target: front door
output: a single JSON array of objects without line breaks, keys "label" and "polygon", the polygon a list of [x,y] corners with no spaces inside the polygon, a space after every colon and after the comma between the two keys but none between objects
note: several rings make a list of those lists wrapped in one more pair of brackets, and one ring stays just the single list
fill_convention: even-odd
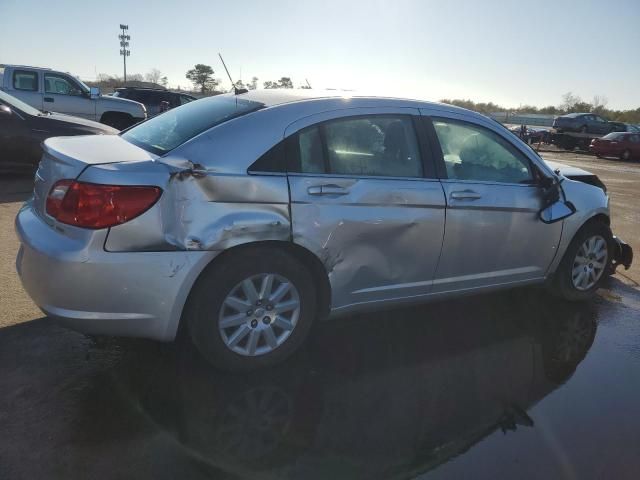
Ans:
[{"label": "front door", "polygon": [[471,289],[530,281],[543,278],[555,255],[563,223],[546,224],[539,220],[539,212],[543,206],[541,191],[537,184],[538,173],[532,162],[505,137],[493,129],[473,123],[445,118],[434,118],[433,123],[443,156],[445,170],[442,182],[447,201],[446,226],[441,258],[434,281],[433,293]]},{"label": "front door", "polygon": [[440,253],[444,229],[445,200],[440,182],[434,178],[431,159],[419,138],[415,125],[417,110],[402,108],[377,108],[365,115],[356,115],[357,109],[342,112],[331,112],[332,120],[304,119],[306,129],[295,123],[291,128],[298,131],[290,138],[288,159],[293,241],[314,252],[323,262],[328,272],[332,290],[332,308],[339,309],[358,304],[425,295],[429,293]]},{"label": "front door", "polygon": [[45,110],[72,115],[89,119],[95,121],[95,110],[96,102],[89,98],[87,93],[71,78],[60,74],[44,73],[44,90],[43,105]]}]

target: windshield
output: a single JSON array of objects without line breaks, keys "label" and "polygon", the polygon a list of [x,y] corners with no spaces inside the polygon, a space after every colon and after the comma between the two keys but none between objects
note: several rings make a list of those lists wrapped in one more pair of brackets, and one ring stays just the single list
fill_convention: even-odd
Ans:
[{"label": "windshield", "polygon": [[41,112],[24,102],[0,90],[0,101],[29,115],[40,115]]},{"label": "windshield", "polygon": [[610,140],[620,140],[623,136],[624,138],[624,133],[616,132],[614,133],[610,133],[604,136],[603,139]]},{"label": "windshield", "polygon": [[217,96],[194,101],[159,115],[128,130],[122,134],[122,138],[146,150],[159,155],[163,155],[201,133],[217,125],[239,116],[255,111],[263,107],[262,103],[246,100],[233,96]]}]

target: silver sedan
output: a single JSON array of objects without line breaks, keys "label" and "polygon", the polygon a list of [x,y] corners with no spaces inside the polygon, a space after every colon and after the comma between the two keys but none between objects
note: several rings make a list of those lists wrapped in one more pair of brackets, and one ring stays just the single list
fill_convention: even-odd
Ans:
[{"label": "silver sedan", "polygon": [[608,196],[602,183],[592,174],[563,176],[561,168],[553,169],[507,129],[480,114],[441,104],[395,99],[314,94],[308,91],[261,91],[200,99],[137,125],[118,136],[55,138],[46,140],[33,195],[19,213],[15,224],[22,244],[16,266],[27,291],[43,312],[87,333],[137,336],[171,342],[182,326],[205,357],[220,367],[239,370],[271,365],[285,358],[301,345],[315,320],[353,312],[524,285],[547,283],[555,293],[573,301],[588,298],[617,263],[631,264],[632,251],[611,234]]}]

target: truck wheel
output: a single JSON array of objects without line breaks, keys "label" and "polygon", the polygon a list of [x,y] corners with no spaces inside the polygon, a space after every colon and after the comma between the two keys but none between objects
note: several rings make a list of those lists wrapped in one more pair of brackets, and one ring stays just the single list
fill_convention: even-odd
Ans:
[{"label": "truck wheel", "polygon": [[238,255],[231,255],[204,273],[192,293],[187,307],[185,320],[192,340],[201,355],[213,365],[226,370],[245,371],[270,366],[282,361],[300,347],[307,336],[316,314],[316,295],[312,276],[305,266],[286,253],[277,249],[256,248],[245,250]]},{"label": "truck wheel", "polygon": [[108,125],[119,130],[122,130],[130,126],[134,123],[133,117],[128,114],[117,112],[108,112],[103,114],[100,121],[104,124]]},{"label": "truck wheel", "polygon": [[621,160],[628,161],[631,157],[631,153],[629,149],[625,149],[620,156]]},{"label": "truck wheel", "polygon": [[587,301],[599,287],[610,269],[611,255],[613,251],[612,234],[609,227],[601,222],[589,222],[582,227],[569,245],[555,274],[552,284],[552,293],[570,301]]}]

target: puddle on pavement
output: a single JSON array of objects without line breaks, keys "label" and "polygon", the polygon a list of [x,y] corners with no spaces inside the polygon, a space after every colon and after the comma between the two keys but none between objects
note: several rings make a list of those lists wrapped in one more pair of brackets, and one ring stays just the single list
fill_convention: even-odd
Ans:
[{"label": "puddle on pavement", "polygon": [[[189,349],[132,340],[112,340],[86,344],[76,355],[87,355],[86,363],[102,363],[59,394],[76,396],[67,411],[65,436],[66,454],[100,459],[107,471],[83,470],[83,476],[96,478],[114,468],[140,478],[166,478],[189,469],[189,478],[410,478],[423,474],[427,478],[515,478],[587,478],[594,472],[613,472],[616,478],[628,477],[639,469],[640,422],[637,418],[640,356],[624,348],[634,342],[624,336],[632,335],[639,344],[638,312],[606,296],[590,304],[569,304],[555,300],[534,289],[510,292],[321,323],[307,346],[281,366],[252,374],[225,374],[208,367]],[[73,478],[77,472],[60,467],[66,478]],[[127,467],[127,455],[137,458]]]}]

